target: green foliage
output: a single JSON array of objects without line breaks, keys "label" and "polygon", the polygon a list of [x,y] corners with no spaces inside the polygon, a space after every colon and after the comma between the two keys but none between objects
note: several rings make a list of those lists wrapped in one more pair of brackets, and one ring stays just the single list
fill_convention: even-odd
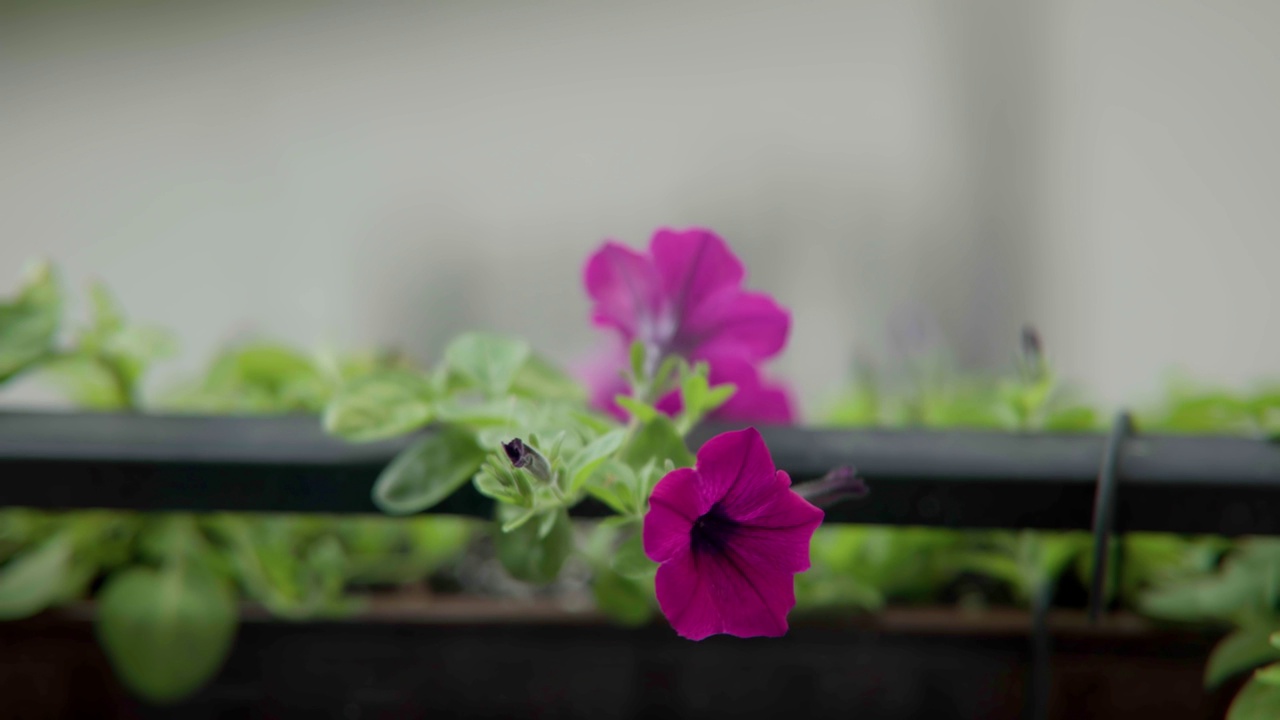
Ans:
[{"label": "green foliage", "polygon": [[[418,584],[456,561],[475,538],[473,521],[442,517],[405,519],[214,515],[199,517],[92,511],[57,513],[12,508],[0,510],[0,619],[19,619],[91,595],[98,580],[98,635],[121,680],[141,697],[157,703],[175,702],[201,686],[219,668],[234,636],[238,597],[256,602],[281,617],[299,619],[348,613],[360,605],[353,592],[362,586]],[[318,412],[334,401],[339,426],[357,436],[390,435],[426,422],[401,404],[375,408],[365,393],[394,398],[406,387],[425,394],[430,385],[400,356],[384,353],[345,357],[313,356],[273,343],[254,343],[231,348],[218,355],[205,375],[150,404],[144,402],[142,384],[154,364],[172,354],[175,344],[167,332],[130,322],[104,286],[91,286],[89,320],[61,347],[57,343],[63,305],[53,271],[44,265],[34,269],[15,299],[0,303],[0,382],[26,372],[61,389],[74,404],[92,409],[248,413]],[[555,388],[562,379],[545,368],[522,377],[526,386]],[[456,473],[464,483],[474,467]],[[350,393],[335,401],[339,388]]]},{"label": "green foliage", "polygon": [[[98,409],[321,414],[326,431],[358,443],[416,436],[382,474],[372,491],[375,502],[388,514],[409,515],[433,508],[468,481],[494,502],[492,552],[511,576],[528,583],[551,584],[571,562],[589,567],[596,606],[622,624],[642,624],[654,616],[654,564],[643,553],[640,530],[651,490],[666,472],[696,462],[684,437],[732,396],[733,386],[710,386],[708,367],[632,347],[629,394],[618,399],[631,418],[624,425],[586,409],[584,389],[522,341],[485,333],[465,333],[445,347],[436,366],[420,367],[395,352],[347,356],[309,354],[266,341],[240,345],[219,353],[203,376],[153,403],[144,402],[143,383],[153,366],[173,353],[174,340],[162,331],[131,323],[104,287],[91,287],[89,321],[59,348],[62,298],[52,270],[38,266],[12,300],[0,304],[0,382],[29,371],[60,388],[77,405]],[[280,617],[299,619],[339,615],[357,609],[359,587],[418,584],[455,563],[476,536],[471,521],[444,517],[372,518],[270,517],[221,514],[202,517],[0,511],[0,619],[21,618],[84,596],[102,579],[98,633],[119,676],[136,692],[155,703],[173,702],[200,687],[220,667],[235,634],[237,598],[253,601]],[[1048,597],[1072,573],[1085,585],[1090,573],[1089,538],[1081,534],[1030,532],[963,532],[915,528],[823,527],[811,543],[812,569],[796,578],[800,609],[879,608],[891,603],[959,602],[988,604]],[[1106,589],[1110,598],[1164,621],[1230,624],[1238,629],[1218,646],[1205,672],[1210,685],[1280,657],[1267,637],[1280,623],[1280,544],[1266,540],[1228,541],[1144,534],[1117,538]],[[865,366],[828,414],[829,425],[980,428],[1017,432],[1098,430],[1100,416],[1061,382],[1037,345],[1017,354],[1014,371],[998,378],[961,375],[940,356],[911,359],[889,373]],[[1273,437],[1280,429],[1280,390],[1265,386],[1248,393],[1198,389],[1174,386],[1166,406],[1138,415],[1141,428],[1173,432],[1226,432]],[[1231,717],[1280,716],[1280,663],[1259,669],[1233,706]],[[620,516],[577,533],[568,512],[583,501],[599,503]],[[545,465],[515,468],[502,448],[519,437]],[[654,404],[678,389],[682,410],[670,418]]]},{"label": "green foliage", "polygon": [[432,392],[428,379],[422,375],[402,370],[386,370],[358,378],[342,387],[328,404],[323,415],[323,423],[327,432],[355,441],[373,441],[403,435],[425,426],[433,417]]},{"label": "green foliage", "polygon": [[62,533],[51,537],[20,554],[0,569],[0,620],[15,620],[33,615],[54,604],[60,597],[70,569],[73,546],[70,534]]},{"label": "green foliage", "polygon": [[[562,508],[531,513],[514,506],[500,503],[496,506],[498,527],[495,533],[495,541],[499,560],[512,577],[529,583],[546,584],[556,578],[573,549],[573,531],[567,512]],[[514,520],[522,521],[515,525]]]},{"label": "green foliage", "polygon": [[134,566],[111,575],[99,596],[97,634],[116,672],[129,688],[145,699],[161,705],[181,699],[205,684],[222,664],[231,647],[238,619],[231,586],[214,568],[207,549],[189,518],[175,517],[154,530],[164,538],[155,544],[163,554],[157,567]]},{"label": "green foliage", "polygon": [[1228,711],[1226,720],[1274,720],[1280,712],[1280,685],[1265,682],[1255,677],[1245,685],[1233,701]]},{"label": "green foliage", "polygon": [[50,266],[44,263],[31,265],[25,274],[23,284],[16,297],[7,302],[0,303],[0,382],[4,382],[27,370],[52,353],[60,324],[62,299],[56,276]]},{"label": "green foliage", "polygon": [[465,386],[477,388],[490,398],[506,396],[531,354],[529,346],[522,341],[494,335],[478,333],[468,333],[457,338],[449,344],[444,353],[444,368],[452,377],[461,381]]},{"label": "green foliage", "polygon": [[431,508],[454,492],[477,472],[485,457],[473,434],[455,427],[446,426],[439,431],[428,435],[400,453],[379,476],[373,488],[373,500],[383,511],[396,515],[411,514]]},{"label": "green foliage", "polygon": [[591,590],[597,606],[603,613],[622,625],[635,626],[648,622],[657,610],[653,584],[657,566],[644,555],[637,520],[626,520],[621,526],[617,523],[602,523],[596,526],[584,545],[583,553],[593,571]]},{"label": "green foliage", "polygon": [[1280,649],[1270,643],[1270,639],[1277,626],[1271,625],[1257,625],[1240,628],[1228,635],[1217,644],[1209,657],[1205,672],[1204,683],[1207,688],[1214,688],[1229,678],[1274,660],[1280,660]]},{"label": "green foliage", "polygon": [[268,342],[257,342],[229,348],[217,355],[202,378],[172,392],[164,401],[165,408],[190,412],[242,414],[270,414],[296,412],[317,412],[322,409],[334,390],[335,380],[323,372],[317,360],[290,348]]}]

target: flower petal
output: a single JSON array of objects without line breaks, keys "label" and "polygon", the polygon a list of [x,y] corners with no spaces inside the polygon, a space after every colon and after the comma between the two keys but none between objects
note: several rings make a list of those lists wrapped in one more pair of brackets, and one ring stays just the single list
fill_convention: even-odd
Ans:
[{"label": "flower petal", "polygon": [[790,490],[779,496],[783,501],[774,506],[769,513],[757,518],[768,525],[753,524],[738,527],[731,539],[730,548],[735,557],[752,566],[769,565],[794,574],[808,570],[810,566],[810,545],[813,534],[823,521],[824,514],[822,510],[810,504]]},{"label": "flower petal", "polygon": [[[788,388],[783,384],[765,382],[757,375],[752,382],[748,382],[743,378],[733,382],[738,385],[738,390],[729,400],[712,414],[713,419],[732,422],[752,422],[764,424],[785,425],[796,423],[798,417],[798,413]],[[719,382],[731,382],[727,379]]]},{"label": "flower petal", "polygon": [[[722,508],[731,508],[738,512],[738,520],[746,530],[766,530],[775,531],[796,529],[807,530],[806,539],[821,523],[825,514],[822,510],[806,500],[790,488],[791,483],[789,475],[785,471],[777,470],[774,485],[777,491],[770,493],[750,508],[735,507],[735,501],[743,498],[733,498],[722,503]],[[796,568],[797,572],[807,568],[807,551],[808,543],[807,538],[804,542],[806,562],[803,568]]]},{"label": "flower petal", "polygon": [[637,336],[640,324],[656,316],[661,305],[661,281],[650,258],[624,245],[614,242],[607,242],[588,259],[584,272],[584,282],[588,293],[594,301],[592,320],[597,324],[616,328],[629,340]]},{"label": "flower petal", "polygon": [[795,606],[794,575],[787,567],[758,556],[755,548],[742,555],[732,548],[722,553],[699,552],[687,548],[659,567],[655,580],[655,589],[660,608],[678,635],[693,640],[700,640],[711,635],[725,633],[741,637],[779,637],[787,632],[786,614]]},{"label": "flower petal", "polygon": [[679,330],[673,341],[675,351],[695,359],[716,356],[732,356],[751,361],[760,361],[777,355],[785,347],[791,324],[790,313],[778,304],[767,294],[743,291],[731,286],[706,297],[698,306],[686,307],[681,319]]},{"label": "flower petal", "polygon": [[645,515],[642,534],[643,547],[646,554],[653,562],[663,563],[691,546],[691,533],[694,521],[710,509],[710,504],[705,501],[699,489],[702,480],[694,468],[680,468],[669,473],[658,482],[649,498],[649,510]]},{"label": "flower petal", "polygon": [[726,517],[736,522],[742,522],[740,515],[746,515],[770,494],[778,492],[778,481],[775,467],[767,447],[755,427],[742,430],[722,433],[710,439],[698,450],[696,467],[702,480],[701,489],[708,507],[718,502]]},{"label": "flower petal", "polygon": [[663,293],[680,318],[696,309],[709,297],[724,289],[738,288],[745,275],[744,266],[720,237],[710,230],[699,228],[680,230],[664,228],[658,230],[651,239],[650,250],[656,271],[660,279]]}]

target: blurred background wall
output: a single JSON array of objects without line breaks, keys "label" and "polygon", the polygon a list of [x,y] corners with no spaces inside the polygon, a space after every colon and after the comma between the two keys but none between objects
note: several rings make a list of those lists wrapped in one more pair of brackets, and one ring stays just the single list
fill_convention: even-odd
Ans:
[{"label": "blurred background wall", "polygon": [[[353,348],[392,342],[428,360],[453,333],[472,327],[519,332],[554,358],[570,362],[593,344],[579,273],[585,255],[606,236],[642,245],[655,226],[707,225],[723,234],[748,262],[752,286],[772,292],[796,314],[793,341],[776,370],[794,381],[809,412],[847,377],[855,354],[893,362],[906,344],[944,340],[966,368],[1006,367],[1023,321],[1036,323],[1062,370],[1104,404],[1148,398],[1175,367],[1204,380],[1234,384],[1280,371],[1275,271],[1280,268],[1280,141],[1280,4],[1270,0],[861,1],[782,3],[730,0],[692,2],[222,2],[107,0],[100,2],[0,2],[0,285],[12,288],[26,259],[54,259],[78,292],[91,277],[107,281],[133,316],[176,329],[184,344],[170,376],[196,373],[218,345],[263,335],[310,347]],[[19,386],[8,402],[36,402],[39,393]]]}]

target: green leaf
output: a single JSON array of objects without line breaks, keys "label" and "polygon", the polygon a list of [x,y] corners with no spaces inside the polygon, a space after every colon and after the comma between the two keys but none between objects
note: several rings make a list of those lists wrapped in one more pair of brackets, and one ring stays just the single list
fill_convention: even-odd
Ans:
[{"label": "green leaf", "polygon": [[37,614],[59,599],[71,567],[73,544],[69,535],[59,534],[17,556],[0,569],[0,620],[15,620]]},{"label": "green leaf", "polygon": [[468,333],[460,336],[450,343],[444,353],[444,361],[449,370],[483,391],[492,398],[506,394],[531,354],[530,347],[524,341],[486,333]]},{"label": "green leaf", "polygon": [[0,383],[13,377],[53,351],[60,322],[61,296],[55,275],[48,264],[41,263],[28,268],[23,285],[14,301],[0,303]]},{"label": "green leaf", "polygon": [[[510,532],[498,532],[494,538],[498,557],[504,567],[512,577],[522,581],[539,584],[549,583],[555,579],[572,550],[573,542],[572,528],[567,512],[562,508],[551,511],[553,515],[546,537],[539,538],[539,528],[542,523],[527,522]],[[496,508],[499,523],[506,524],[524,512],[516,506],[500,504]]]},{"label": "green leaf", "polygon": [[701,416],[704,411],[704,406],[709,389],[707,377],[709,370],[706,363],[699,363],[693,370],[684,377],[681,386],[681,399],[685,412],[692,415]]},{"label": "green leaf", "polygon": [[325,431],[355,441],[374,441],[407,434],[426,425],[433,416],[428,381],[420,375],[404,371],[383,371],[351,381],[327,405],[323,418]]},{"label": "green leaf", "polygon": [[1269,641],[1272,626],[1241,628],[1233,632],[1218,643],[1210,654],[1206,667],[1204,681],[1206,688],[1213,689],[1229,678],[1274,660],[1280,660],[1280,650],[1272,646]]},{"label": "green leaf", "polygon": [[95,281],[89,287],[91,310],[91,326],[79,336],[81,348],[91,352],[99,352],[108,339],[120,331],[124,326],[124,316],[117,300],[104,283]]},{"label": "green leaf", "polygon": [[511,389],[514,394],[542,400],[564,400],[580,402],[586,400],[586,391],[579,382],[545,359],[537,355],[530,355],[515,377]]},{"label": "green leaf", "polygon": [[448,497],[476,473],[486,456],[472,434],[460,428],[446,425],[401,452],[378,477],[373,489],[373,499],[376,505],[385,512],[395,515],[411,514],[428,509]]},{"label": "green leaf", "polygon": [[737,385],[729,383],[723,383],[710,388],[704,401],[703,412],[708,414],[718,409],[731,398],[737,391]]},{"label": "green leaf", "polygon": [[1280,716],[1280,686],[1268,684],[1252,678],[1236,696],[1227,713],[1226,720],[1274,720]]},{"label": "green leaf", "polygon": [[71,401],[79,406],[96,410],[112,410],[129,408],[131,402],[122,383],[96,355],[73,354],[58,357],[43,364],[39,370],[40,377],[58,389]]},{"label": "green leaf", "polygon": [[1044,430],[1052,432],[1077,432],[1091,430],[1098,426],[1097,414],[1092,408],[1077,406],[1062,409],[1051,414],[1044,422]]},{"label": "green leaf", "polygon": [[1195,578],[1178,584],[1156,588],[1139,596],[1138,606],[1143,613],[1161,619],[1177,621],[1229,620],[1252,602],[1256,602],[1261,594],[1261,585],[1256,568],[1250,568],[1239,562],[1229,562],[1221,573],[1212,576]]},{"label": "green leaf", "polygon": [[106,654],[124,684],[144,699],[158,705],[178,701],[196,691],[215,675],[230,650],[236,629],[237,613],[231,588],[213,572],[202,554],[194,554],[157,569],[134,567],[113,575],[99,594],[97,633]]},{"label": "green leaf", "polygon": [[520,486],[508,475],[483,466],[473,479],[477,491],[486,496],[501,502],[522,505],[528,505],[528,499],[524,496]]},{"label": "green leaf", "polygon": [[580,490],[590,476],[594,472],[612,455],[616,452],[626,438],[626,430],[618,429],[600,436],[584,447],[573,459],[570,481],[568,491],[571,495]]},{"label": "green leaf", "polygon": [[653,616],[653,591],[649,585],[642,581],[621,576],[617,573],[604,569],[595,574],[592,581],[592,591],[597,607],[616,622],[626,626],[637,626],[645,623]]},{"label": "green leaf", "polygon": [[584,487],[590,495],[621,515],[636,515],[641,509],[637,500],[639,479],[633,469],[624,463],[607,459]]},{"label": "green leaf", "polygon": [[630,345],[629,353],[630,366],[633,380],[641,382],[647,380],[646,366],[647,352],[645,345],[642,341],[637,340]]},{"label": "green leaf", "polygon": [[633,534],[619,546],[613,557],[611,565],[613,571],[624,577],[631,578],[643,578],[652,576],[658,568],[658,564],[648,558],[643,549],[642,534],[638,532]]},{"label": "green leaf", "polygon": [[671,460],[676,467],[692,467],[695,463],[695,458],[686,446],[683,439],[671,421],[665,416],[655,416],[640,427],[624,451],[623,460],[633,466],[641,466],[651,460],[661,465],[667,460]]},{"label": "green leaf", "polygon": [[177,352],[177,342],[172,333],[158,327],[130,325],[123,328],[108,339],[102,349],[103,355],[112,360],[121,367],[130,383],[135,382],[147,366],[155,361],[172,357]]},{"label": "green leaf", "polygon": [[1280,662],[1276,662],[1265,666],[1255,671],[1254,677],[1257,681],[1273,685],[1280,685]]},{"label": "green leaf", "polygon": [[521,527],[538,514],[538,510],[532,508],[528,508],[511,519],[504,522],[501,526],[501,532],[508,533],[513,531]]},{"label": "green leaf", "polygon": [[620,395],[614,397],[615,402],[621,407],[628,412],[640,422],[648,422],[661,415],[658,412],[653,406],[628,395]]}]

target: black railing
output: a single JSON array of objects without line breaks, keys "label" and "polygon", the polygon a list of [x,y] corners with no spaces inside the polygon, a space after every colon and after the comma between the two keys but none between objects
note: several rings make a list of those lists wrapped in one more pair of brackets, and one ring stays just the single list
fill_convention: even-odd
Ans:
[{"label": "black railing", "polygon": [[[1098,498],[1111,498],[1110,521],[1115,530],[1222,534],[1280,534],[1280,445],[1249,438],[1124,434],[1114,452],[1114,484],[1101,494],[1097,492],[1107,434],[1024,434],[978,431],[811,429],[773,426],[761,429],[777,465],[798,480],[816,478],[838,465],[853,464],[873,489],[865,500],[831,508],[828,521],[969,528],[1092,529]],[[230,511],[320,513],[376,513],[369,491],[380,470],[412,439],[359,445],[326,436],[314,417],[216,417],[0,412],[0,505],[57,509],[106,508],[146,511]],[[486,516],[491,503],[467,485],[432,511]],[[582,515],[601,514],[602,508],[588,501],[575,510]],[[708,428],[695,433],[694,445],[722,428]]]}]

